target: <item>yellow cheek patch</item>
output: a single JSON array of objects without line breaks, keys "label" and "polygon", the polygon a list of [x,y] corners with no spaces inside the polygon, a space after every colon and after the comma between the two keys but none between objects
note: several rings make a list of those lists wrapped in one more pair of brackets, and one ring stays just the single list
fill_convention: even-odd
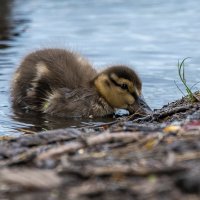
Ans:
[{"label": "yellow cheek patch", "polygon": [[108,76],[103,74],[99,76],[94,82],[95,85],[98,91],[99,91],[104,97],[106,92],[104,84],[107,80],[108,82]]},{"label": "yellow cheek patch", "polygon": [[128,101],[129,106],[130,105],[134,103],[135,101],[135,99],[131,96],[129,96]]},{"label": "yellow cheek patch", "polygon": [[[112,107],[117,108],[126,108],[130,105],[132,105],[135,101],[135,100],[132,94],[134,92],[136,92],[136,94],[140,93],[136,90],[132,82],[128,80],[123,78],[119,78],[113,73],[109,78],[108,75],[104,74],[102,74],[96,78],[96,79],[94,82],[98,92],[103,96]],[[128,88],[128,90],[125,90],[118,86],[122,85],[123,84],[127,84]],[[113,82],[113,81],[117,83],[115,85]],[[112,80],[109,79],[111,78]]]}]

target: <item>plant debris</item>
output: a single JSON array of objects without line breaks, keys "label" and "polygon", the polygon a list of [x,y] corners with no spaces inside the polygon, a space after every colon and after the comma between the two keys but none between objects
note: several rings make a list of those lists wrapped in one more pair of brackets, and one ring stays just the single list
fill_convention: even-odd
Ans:
[{"label": "plant debris", "polygon": [[[145,117],[140,117],[136,119],[135,116],[131,116],[116,120],[112,123],[93,124],[91,123],[82,128],[76,129],[71,128],[40,132],[33,134],[26,134],[17,138],[10,138],[0,141],[0,199],[24,200],[45,199],[61,200],[66,199],[72,200],[113,199],[184,199],[182,200],[190,199],[195,200],[199,199],[200,193],[200,108],[199,102],[190,102],[186,97],[162,108]],[[200,96],[198,92],[194,94]]]}]

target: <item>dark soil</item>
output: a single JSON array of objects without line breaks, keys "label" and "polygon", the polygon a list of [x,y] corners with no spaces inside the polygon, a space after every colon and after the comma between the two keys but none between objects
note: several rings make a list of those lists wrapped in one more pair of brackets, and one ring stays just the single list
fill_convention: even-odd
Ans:
[{"label": "dark soil", "polygon": [[91,124],[84,128],[78,129],[64,129],[42,132],[1,141],[0,146],[0,199],[25,200],[62,200],[66,199],[75,200],[79,199],[83,200],[96,199],[161,199],[194,200],[199,199],[200,195],[200,102],[190,103],[186,97],[163,107],[162,109],[154,111],[150,116],[137,116],[135,115],[119,119],[111,123],[97,124]]}]

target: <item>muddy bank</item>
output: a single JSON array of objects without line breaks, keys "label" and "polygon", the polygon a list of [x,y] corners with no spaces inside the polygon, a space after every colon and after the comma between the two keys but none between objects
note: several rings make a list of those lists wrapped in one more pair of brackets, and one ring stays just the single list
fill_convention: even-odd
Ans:
[{"label": "muddy bank", "polygon": [[36,199],[54,199],[52,200],[75,199],[144,199],[199,199],[200,189],[200,103],[190,103],[186,98],[167,105],[150,115],[145,117],[136,115],[121,119],[117,119],[114,123],[95,124],[91,124],[86,127],[78,129],[63,129],[43,132],[23,136],[16,138],[1,141],[0,146],[0,199],[29,200]]}]

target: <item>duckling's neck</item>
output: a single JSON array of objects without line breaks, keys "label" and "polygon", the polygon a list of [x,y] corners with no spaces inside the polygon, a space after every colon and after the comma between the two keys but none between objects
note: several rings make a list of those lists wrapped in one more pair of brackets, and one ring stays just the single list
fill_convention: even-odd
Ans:
[{"label": "duckling's neck", "polygon": [[102,98],[106,101],[108,105],[112,107],[113,109],[121,107],[122,108],[126,108],[126,106],[121,104],[119,104],[119,99],[114,88],[111,83],[107,74],[103,74],[103,73],[101,74],[95,78],[94,83],[95,88],[101,98]]}]

